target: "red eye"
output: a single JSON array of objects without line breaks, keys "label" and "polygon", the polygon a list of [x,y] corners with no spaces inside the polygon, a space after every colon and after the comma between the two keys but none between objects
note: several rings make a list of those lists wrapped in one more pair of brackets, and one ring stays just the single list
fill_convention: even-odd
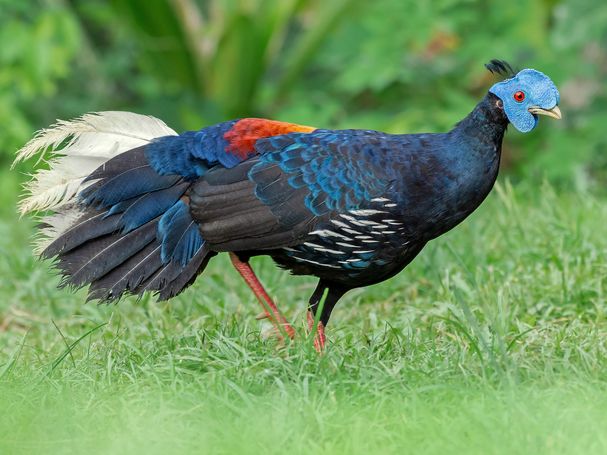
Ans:
[{"label": "red eye", "polygon": [[525,97],[525,93],[522,91],[518,91],[514,93],[513,97],[515,101],[520,103],[520,102],[524,101]]}]

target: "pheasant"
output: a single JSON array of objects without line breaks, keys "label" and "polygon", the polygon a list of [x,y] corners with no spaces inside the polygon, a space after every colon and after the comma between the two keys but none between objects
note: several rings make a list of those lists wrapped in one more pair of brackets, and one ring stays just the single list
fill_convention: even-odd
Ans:
[{"label": "pheasant", "polygon": [[559,92],[548,76],[531,68],[515,73],[505,61],[492,60],[486,68],[506,78],[493,85],[468,116],[447,133],[393,134],[368,130],[331,130],[257,118],[238,119],[178,134],[156,118],[125,112],[103,112],[88,114],[38,132],[18,153],[16,162],[38,155],[48,158],[48,169],[37,170],[27,187],[27,193],[20,203],[20,211],[41,213],[42,226],[36,251],[43,258],[52,258],[62,277],[61,286],[89,286],[88,298],[108,302],[127,294],[156,293],[161,300],[170,299],[188,287],[218,253],[226,253],[262,305],[264,314],[285,337],[296,334],[257,278],[248,260],[264,254],[295,275],[314,275],[319,281],[309,301],[308,324],[319,352],[326,344],[325,329],[335,305],[347,291],[385,281],[403,270],[431,240],[455,227],[476,209],[490,192],[498,174],[502,141],[509,123],[522,133],[535,129],[541,114],[560,120]]}]

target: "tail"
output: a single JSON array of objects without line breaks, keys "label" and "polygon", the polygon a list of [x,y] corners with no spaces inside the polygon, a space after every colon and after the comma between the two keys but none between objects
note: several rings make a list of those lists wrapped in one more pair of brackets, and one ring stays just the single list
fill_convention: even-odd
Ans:
[{"label": "tail", "polygon": [[60,122],[50,128],[41,131],[19,151],[15,163],[36,156],[48,162],[48,169],[37,171],[25,188],[26,195],[19,205],[20,213],[41,212],[41,227],[35,251],[44,258],[56,258],[56,265],[63,276],[62,285],[80,287],[90,284],[89,299],[108,301],[119,299],[124,293],[141,294],[147,291],[156,291],[162,301],[175,296],[193,282],[212,256],[189,213],[187,193],[190,182],[180,175],[161,175],[152,168],[146,157],[145,147],[156,138],[178,135],[159,119],[126,112],[100,112],[67,122]]}]

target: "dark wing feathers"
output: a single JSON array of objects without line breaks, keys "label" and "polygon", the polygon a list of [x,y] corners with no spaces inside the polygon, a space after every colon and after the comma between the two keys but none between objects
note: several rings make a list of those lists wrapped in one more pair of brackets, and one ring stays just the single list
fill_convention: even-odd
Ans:
[{"label": "dark wing feathers", "polygon": [[87,283],[93,282],[124,262],[138,252],[155,239],[156,235],[157,220],[152,220],[140,229],[135,230],[125,235],[119,232],[90,241],[79,248],[60,256],[59,261],[59,266],[62,271],[69,273],[69,285],[81,286]]},{"label": "dark wing feathers", "polygon": [[97,205],[101,208],[105,208],[145,193],[168,188],[172,186],[183,177],[176,175],[159,176],[155,170],[148,164],[143,165],[123,171],[113,177],[105,179],[86,188],[79,195],[87,205]]},{"label": "dark wing feathers", "polygon": [[107,300],[114,296],[120,296],[124,291],[136,289],[142,281],[146,279],[163,266],[162,262],[160,258],[160,246],[154,242],[150,242],[144,249],[102,277],[93,282],[89,290],[89,300],[98,299],[103,300]]},{"label": "dark wing feathers", "polygon": [[107,161],[88,176],[85,180],[93,182],[98,180],[111,178],[121,173],[125,170],[136,168],[146,163],[145,156],[145,150],[146,146],[141,146],[130,150],[126,153],[122,153],[114,157]]},{"label": "dark wing feathers", "polygon": [[279,180],[288,185],[281,185],[276,189],[288,191],[296,189],[305,193],[305,207],[317,216],[333,211],[354,210],[366,205],[372,198],[383,194],[390,183],[398,178],[398,164],[394,152],[398,150],[397,136],[371,131],[346,131],[331,131],[308,134],[295,134],[266,139],[259,141],[257,147],[262,155],[259,164],[254,167],[250,173],[251,177],[257,184],[256,193],[261,200],[275,207],[275,212],[280,216],[290,216],[286,211],[289,207],[279,206],[280,198],[274,187],[277,173],[281,174]]},{"label": "dark wing feathers", "polygon": [[141,196],[123,212],[122,218],[123,228],[123,232],[128,232],[139,227],[147,221],[161,215],[171,208],[175,203],[187,189],[189,185],[188,183],[180,183],[166,189],[167,190],[154,191]]},{"label": "dark wing feathers", "polygon": [[324,131],[306,134],[297,133],[262,139],[255,144],[260,155],[247,161],[232,169],[214,168],[193,185],[190,195],[192,216],[199,224],[202,235],[215,251],[224,251],[269,249],[292,245],[301,241],[321,221],[342,212],[367,207],[371,199],[384,193],[397,176],[397,166],[392,158],[395,145],[393,136],[375,132],[343,132]]},{"label": "dark wing feathers", "polygon": [[186,278],[177,278],[180,273],[189,273],[187,280],[196,275],[195,270],[190,267],[189,260],[196,258],[197,263],[202,264],[199,253],[205,251],[202,247],[204,242],[183,199],[191,183],[179,175],[159,175],[149,164],[143,148],[137,148],[114,157],[96,170],[87,179],[91,184],[79,194],[77,204],[84,210],[79,220],[45,249],[43,257],[57,257],[56,264],[64,277],[63,284],[78,287],[91,283],[89,299],[114,300],[126,292],[134,293],[145,283],[148,290],[158,291],[163,295],[172,296],[182,290],[176,286]]},{"label": "dark wing feathers", "polygon": [[147,291],[159,291],[158,298],[161,300],[166,300],[172,298],[192,283],[205,267],[210,259],[216,253],[209,251],[206,245],[203,245],[187,264],[185,268],[179,267],[176,262],[171,262],[164,266],[151,277],[142,283],[133,292],[140,293]]},{"label": "dark wing feathers", "polygon": [[88,241],[116,231],[120,226],[120,217],[115,215],[107,217],[107,214],[98,212],[94,210],[89,210],[70,228],[45,249],[42,254],[44,258],[51,258],[61,253],[66,253]]}]

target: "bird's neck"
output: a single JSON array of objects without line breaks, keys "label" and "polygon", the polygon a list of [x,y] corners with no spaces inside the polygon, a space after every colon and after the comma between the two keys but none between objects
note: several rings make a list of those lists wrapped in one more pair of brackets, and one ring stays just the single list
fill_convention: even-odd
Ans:
[{"label": "bird's neck", "polygon": [[[471,113],[456,125],[451,133],[468,142],[472,147],[480,152],[482,151],[495,152],[499,153],[501,146],[502,140],[508,124],[508,120],[501,106],[501,101],[495,95],[488,93],[477,105]],[[493,147],[497,146],[497,150]]]},{"label": "bird's neck", "polygon": [[477,208],[489,193],[495,182],[499,167],[502,141],[508,122],[507,118],[498,104],[498,98],[489,93],[467,117],[457,124],[453,130],[447,134],[446,146],[440,150],[439,161],[448,172],[443,173],[444,178],[435,190],[435,197],[427,199],[430,205],[425,208],[424,217],[428,213],[433,214],[425,228],[427,238],[433,238],[449,230],[459,223]]}]

